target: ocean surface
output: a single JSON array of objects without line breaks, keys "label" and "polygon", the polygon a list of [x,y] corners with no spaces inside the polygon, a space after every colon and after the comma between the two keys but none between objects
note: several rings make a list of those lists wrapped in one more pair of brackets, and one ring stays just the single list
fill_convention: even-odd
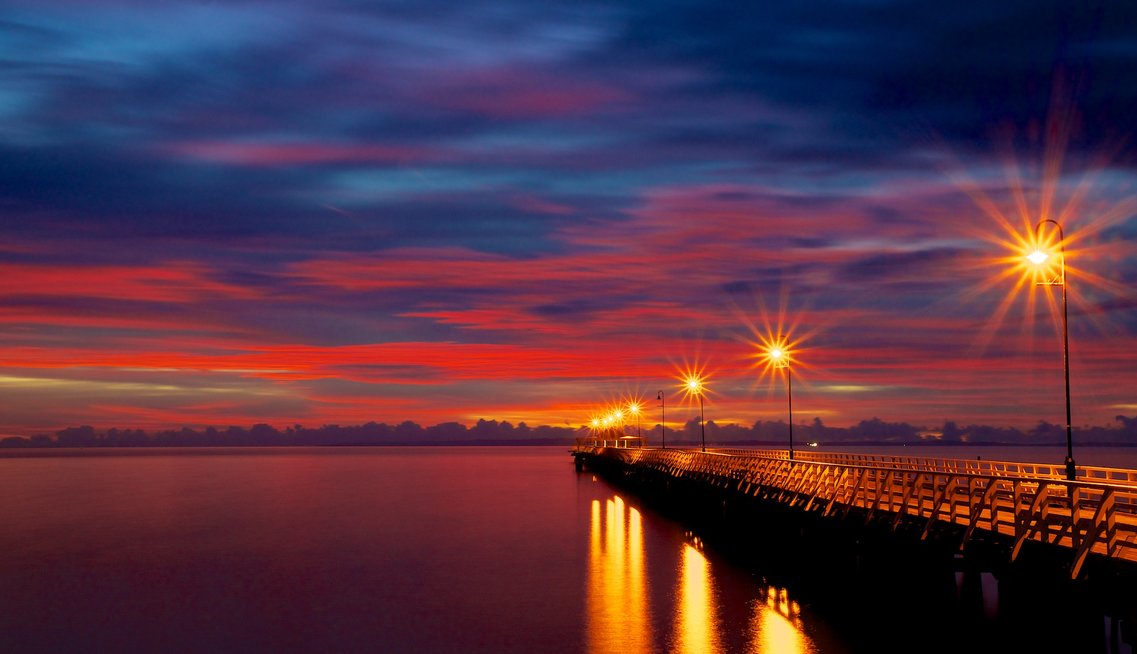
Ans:
[{"label": "ocean surface", "polygon": [[0,455],[0,652],[684,652],[829,653],[893,650],[906,642],[916,652],[935,642],[1009,642],[1020,629],[1051,629],[1051,614],[1063,616],[1063,631],[1088,652],[1109,650],[1109,620],[1094,613],[1071,616],[1062,597],[1023,598],[1032,611],[1018,611],[990,574],[946,576],[931,585],[906,572],[881,581],[796,583],[798,572],[775,561],[744,562],[722,554],[691,531],[589,473],[576,473],[565,447],[152,449],[18,452]]}]

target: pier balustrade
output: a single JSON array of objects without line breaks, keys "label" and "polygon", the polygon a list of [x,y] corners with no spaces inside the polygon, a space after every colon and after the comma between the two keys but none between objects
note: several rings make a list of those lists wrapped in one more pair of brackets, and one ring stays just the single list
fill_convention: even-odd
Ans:
[{"label": "pier balustrade", "polygon": [[[1064,463],[1054,464],[1031,462],[1016,462],[980,459],[959,459],[860,453],[818,452],[806,450],[795,450],[794,459],[845,465],[861,465],[875,467],[886,467],[928,471],[976,474],[991,476],[1057,479],[1066,479],[1066,469]],[[1076,469],[1078,481],[1090,481],[1137,486],[1137,470],[1079,465]],[[715,448],[714,452],[743,456],[759,456],[769,458],[788,458],[787,450],[723,448]]]}]

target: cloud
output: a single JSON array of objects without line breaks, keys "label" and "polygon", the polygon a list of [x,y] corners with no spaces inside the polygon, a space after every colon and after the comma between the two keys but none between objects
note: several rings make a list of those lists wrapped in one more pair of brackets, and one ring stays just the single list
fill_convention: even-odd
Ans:
[{"label": "cloud", "polygon": [[[765,414],[745,322],[795,325],[808,338],[801,380],[803,406],[840,425],[875,415],[922,424],[946,418],[1025,425],[1051,411],[1054,396],[1052,306],[1012,295],[1013,279],[1001,279],[1004,230],[1057,214],[1071,233],[1071,330],[1075,400],[1088,421],[1104,422],[1131,399],[1134,265],[1133,142],[1133,8],[1127,3],[1006,2],[951,10],[929,2],[792,4],[579,2],[357,3],[89,3],[15,0],[0,16],[0,274],[0,373],[12,393],[0,406],[21,430],[84,422],[233,421],[432,421],[526,415],[562,422],[624,388],[668,386],[677,366],[695,359],[717,371],[715,410],[746,420]],[[179,388],[162,397],[129,389]]]}]

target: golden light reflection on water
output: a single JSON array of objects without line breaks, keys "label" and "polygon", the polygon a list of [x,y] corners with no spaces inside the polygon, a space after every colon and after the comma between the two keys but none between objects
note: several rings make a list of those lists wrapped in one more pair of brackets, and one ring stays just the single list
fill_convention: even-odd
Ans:
[{"label": "golden light reflection on water", "polygon": [[[744,590],[728,584],[720,587],[713,565],[703,553],[701,540],[690,535],[681,545],[677,565],[669,570],[676,575],[674,582],[662,582],[674,590],[674,607],[665,599],[656,609],[658,623],[653,622],[643,516],[639,511],[626,505],[623,499],[615,495],[607,500],[591,500],[587,592],[585,609],[587,652],[631,654],[659,651],[714,654],[738,648],[756,654],[816,654],[818,647],[805,632],[799,604],[786,589],[762,584]],[[732,607],[746,603],[748,611],[734,616],[749,623],[724,619]],[[745,633],[733,637],[723,629],[740,629],[745,624]],[[654,571],[657,579],[663,570]],[[727,569],[718,574],[732,574]]]},{"label": "golden light reflection on water", "polygon": [[642,515],[635,509],[626,506],[618,496],[605,502],[602,521],[600,500],[593,500],[591,508],[591,521],[587,605],[587,635],[590,652],[636,653],[652,651],[651,642],[650,610],[646,590]]},{"label": "golden light reflection on water", "polygon": [[714,611],[715,595],[708,562],[702,552],[689,543],[684,545],[681,562],[676,621],[678,652],[711,653],[721,651]]},{"label": "golden light reflection on water", "polygon": [[790,598],[786,589],[770,586],[763,591],[764,600],[755,601],[750,626],[750,651],[756,654],[815,654],[817,649],[812,641],[805,635],[800,614],[800,606],[798,602]]}]

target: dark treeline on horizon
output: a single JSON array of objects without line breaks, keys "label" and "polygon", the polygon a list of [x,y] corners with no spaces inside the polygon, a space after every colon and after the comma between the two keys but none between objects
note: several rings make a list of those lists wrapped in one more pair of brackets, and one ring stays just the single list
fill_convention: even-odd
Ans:
[{"label": "dark treeline on horizon", "polygon": [[[110,447],[221,446],[493,444],[540,445],[569,444],[588,430],[556,426],[529,427],[524,421],[515,426],[511,422],[481,419],[472,427],[452,421],[425,428],[409,420],[396,425],[372,422],[354,426],[325,425],[314,429],[297,424],[280,429],[263,423],[248,428],[238,427],[148,431],[113,428],[101,431],[89,426],[70,427],[54,433],[26,437],[10,437],[0,440],[0,447]],[[902,423],[892,423],[873,418],[849,427],[829,427],[816,417],[811,423],[794,424],[795,443],[886,443],[1051,445],[1065,442],[1065,426],[1042,421],[1028,431],[1013,428],[978,425],[959,426],[951,420],[935,431]],[[788,441],[788,424],[783,421],[757,421],[750,427],[706,421],[707,444],[766,444],[780,447]],[[1113,427],[1078,427],[1074,433],[1081,444],[1137,445],[1137,417],[1118,416]],[[667,440],[674,444],[700,442],[699,420],[693,418],[680,429],[667,429]],[[642,429],[650,444],[657,444],[660,432],[658,424]],[[627,434],[634,435],[634,428],[627,428]]]}]

